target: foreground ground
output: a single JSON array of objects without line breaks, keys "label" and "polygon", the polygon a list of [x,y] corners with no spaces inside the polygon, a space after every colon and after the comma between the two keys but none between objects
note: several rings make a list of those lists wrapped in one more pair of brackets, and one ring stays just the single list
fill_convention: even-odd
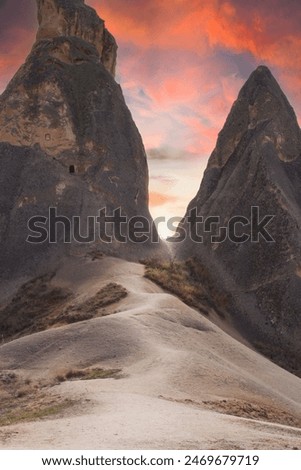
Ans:
[{"label": "foreground ground", "polygon": [[[46,404],[45,413],[36,413],[4,419],[0,428],[0,449],[196,449],[286,449],[301,448],[301,380],[278,367],[231,336],[231,325],[225,325],[226,333],[196,311],[188,307],[175,297],[166,293],[144,277],[144,266],[110,258],[91,260],[77,258],[60,270],[51,281],[52,285],[73,293],[73,302],[83,306],[110,282],[124,287],[129,294],[101,316],[62,326],[56,324],[46,331],[27,335],[0,346],[0,366],[6,377],[15,377],[24,384],[25,392],[13,397],[16,407],[19,399],[26,401],[26,393],[41,404]],[[35,393],[27,391],[26,387],[36,389]],[[108,371],[94,374],[93,370]]]}]

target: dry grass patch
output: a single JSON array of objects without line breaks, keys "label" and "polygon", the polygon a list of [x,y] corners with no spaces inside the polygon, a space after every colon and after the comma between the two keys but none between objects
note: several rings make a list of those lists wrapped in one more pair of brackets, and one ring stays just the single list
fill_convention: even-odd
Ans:
[{"label": "dry grass patch", "polygon": [[50,384],[42,383],[33,383],[29,380],[24,380],[11,372],[2,372],[0,375],[0,399],[1,403],[0,414],[0,427],[25,422],[32,421],[58,415],[74,405],[75,401],[61,398],[59,395],[49,393]]},{"label": "dry grass patch", "polygon": [[89,380],[114,378],[115,379],[120,378],[121,369],[113,369],[89,368],[87,369],[83,369],[73,370],[73,369],[62,375],[58,375],[56,378],[58,382],[70,381],[75,380]]},{"label": "dry grass patch", "polygon": [[197,309],[207,316],[212,308],[222,319],[225,315],[225,313],[231,304],[231,296],[221,289],[219,289],[209,272],[198,260],[190,259],[184,262],[162,262],[153,259],[144,261],[145,267],[145,277],[151,280],[167,291],[178,296],[183,302],[192,307]]},{"label": "dry grass patch", "polygon": [[52,286],[50,282],[54,275],[47,275],[32,280],[24,284],[13,297],[8,304],[0,309],[0,330],[4,341],[13,339],[49,328],[50,318],[59,314],[72,295],[70,291],[66,289],[62,289],[58,287]]},{"label": "dry grass patch", "polygon": [[256,403],[248,402],[244,400],[234,399],[208,400],[200,402],[188,398],[186,399],[176,399],[160,395],[159,398],[169,401],[183,404],[203,409],[204,407],[219,413],[255,420],[270,422],[292,427],[301,428],[301,416],[297,416],[284,409],[265,403]]},{"label": "dry grass patch", "polygon": [[156,260],[147,260],[145,263],[145,277],[154,282],[164,289],[171,293],[176,295],[188,305],[198,309],[207,315],[206,304],[206,294],[203,288],[195,284],[190,278],[189,271],[185,263],[175,262],[160,262]]},{"label": "dry grass patch", "polygon": [[225,399],[218,401],[204,401],[203,404],[210,409],[217,411],[217,412],[231,415],[256,420],[260,420],[279,424],[299,428],[301,428],[301,417],[296,416],[280,408],[265,404],[252,403],[241,400],[233,399]]},{"label": "dry grass patch", "polygon": [[56,323],[74,323],[80,321],[87,320],[99,315],[107,315],[105,308],[118,302],[125,298],[128,294],[126,289],[121,285],[114,283],[109,283],[97,292],[94,296],[79,304],[69,305],[56,319]]},{"label": "dry grass patch", "polygon": [[91,318],[108,314],[106,307],[115,304],[127,296],[127,292],[125,288],[115,283],[109,283],[101,289],[92,297],[81,303],[70,302],[73,296],[72,291],[51,285],[52,275],[39,277],[24,284],[12,298],[9,303],[0,309],[0,329],[2,336],[2,342],[6,342],[27,335],[46,330],[51,327],[64,325],[91,319]]},{"label": "dry grass patch", "polygon": [[23,404],[21,408],[17,407],[16,409],[12,410],[0,415],[0,426],[7,426],[20,423],[21,422],[27,422],[34,421],[45,418],[58,415],[65,411],[67,409],[74,405],[74,401],[66,399],[60,403],[48,404],[47,400],[30,403]]}]

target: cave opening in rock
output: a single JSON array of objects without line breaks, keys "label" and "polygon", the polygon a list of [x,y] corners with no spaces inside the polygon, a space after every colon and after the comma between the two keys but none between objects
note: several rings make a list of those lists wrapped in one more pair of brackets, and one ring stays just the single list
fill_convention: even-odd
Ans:
[{"label": "cave opening in rock", "polygon": [[69,169],[69,173],[72,174],[76,173],[75,172],[75,166],[74,165],[70,165]]}]

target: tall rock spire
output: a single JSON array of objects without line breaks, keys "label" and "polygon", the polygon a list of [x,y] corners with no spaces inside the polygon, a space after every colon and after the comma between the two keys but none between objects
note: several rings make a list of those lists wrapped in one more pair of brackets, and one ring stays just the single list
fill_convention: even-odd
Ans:
[{"label": "tall rock spire", "polygon": [[[148,208],[148,170],[145,152],[141,137],[123,98],[122,90],[113,77],[117,47],[115,41],[93,9],[85,5],[82,0],[38,0],[39,28],[36,41],[30,54],[0,97],[0,246],[0,277],[33,273],[36,268],[48,270],[45,255],[51,260],[53,252],[59,252],[59,258],[70,249],[67,244],[32,246],[26,242],[28,231],[28,220],[35,215],[47,216],[48,207],[57,207],[58,213],[69,217],[80,216],[85,227],[85,219],[90,216],[97,216],[98,210],[106,207],[109,213],[120,207],[123,214],[130,218],[137,215],[145,217],[152,226],[152,220]],[[100,243],[96,235],[100,249],[111,254],[135,258],[141,256],[139,246],[115,241],[111,244]]]},{"label": "tall rock spire", "polygon": [[86,42],[95,46],[104,65],[111,74],[115,76],[115,71],[117,52],[117,45],[114,38],[105,27],[104,21],[98,17],[94,9],[86,5],[83,0],[37,0],[39,28],[37,34],[37,41],[47,39],[52,39],[60,37],[78,37]]},{"label": "tall rock spire", "polygon": [[[249,131],[254,130],[265,123],[266,127],[265,134],[274,142],[278,152],[279,159],[283,161],[289,161],[295,158],[301,148],[301,141],[298,123],[294,111],[280,87],[270,71],[266,66],[259,66],[251,75],[241,90],[237,99],[233,106],[224,126],[219,135],[216,147],[210,159],[209,167],[215,166],[220,167],[224,166],[244,135]],[[299,138],[291,140],[289,136],[293,132]]]},{"label": "tall rock spire", "polygon": [[[301,362],[301,275],[301,234],[301,133],[294,111],[269,70],[262,66],[254,71],[240,92],[223,128],[219,135],[216,147],[211,156],[198,193],[189,205],[182,226],[189,234],[179,248],[178,254],[183,258],[196,257],[198,266],[206,265],[206,272],[210,272],[216,283],[229,293],[233,301],[222,307],[228,322],[234,323],[237,329],[260,350],[280,364],[297,372]],[[215,221],[208,232],[203,231],[195,215],[202,216],[204,221],[210,217],[219,217],[219,223]],[[266,216],[270,219],[268,227],[269,239],[254,231]],[[198,223],[199,235],[203,234],[203,244],[192,241]],[[221,227],[227,228],[227,237],[218,237]],[[235,228],[228,223],[237,217],[239,221]],[[201,283],[208,282],[201,275],[202,270],[198,269]],[[249,238],[239,238],[244,232]]]}]

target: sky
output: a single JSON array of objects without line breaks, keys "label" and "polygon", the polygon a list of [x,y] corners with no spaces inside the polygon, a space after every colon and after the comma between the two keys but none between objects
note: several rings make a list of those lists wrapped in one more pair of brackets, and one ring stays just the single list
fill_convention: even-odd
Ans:
[{"label": "sky", "polygon": [[[148,156],[150,175],[150,206],[153,217],[182,217],[188,204],[197,191],[209,157],[214,148],[217,136],[241,87],[253,70],[262,63],[269,67],[291,102],[301,123],[301,9],[300,0],[196,0],[86,0],[87,4],[95,8],[119,44],[116,80],[121,84],[126,100],[143,139]],[[33,43],[37,26],[35,0],[0,0],[0,93],[28,54]],[[164,237],[169,233],[162,223],[160,231]]]}]

